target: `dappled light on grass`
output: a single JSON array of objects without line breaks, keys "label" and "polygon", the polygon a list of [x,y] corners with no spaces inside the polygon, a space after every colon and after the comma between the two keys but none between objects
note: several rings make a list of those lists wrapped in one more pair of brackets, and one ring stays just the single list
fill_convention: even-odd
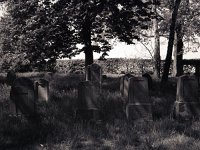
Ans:
[{"label": "dappled light on grass", "polygon": [[[75,149],[89,150],[93,149],[101,150],[142,149],[156,149],[161,150],[170,149],[178,149],[182,150],[189,149],[195,150],[200,149],[200,125],[199,121],[187,122],[183,122],[183,123],[170,119],[170,111],[169,109],[175,97],[172,91],[168,91],[168,98],[163,94],[157,95],[156,91],[151,93],[151,101],[155,103],[154,112],[161,115],[153,121],[149,121],[135,122],[137,121],[128,122],[124,111],[127,100],[121,97],[119,89],[119,78],[108,76],[103,81],[103,87],[102,92],[98,98],[99,109],[100,109],[102,120],[103,120],[101,124],[96,124],[75,119],[74,113],[78,92],[77,87],[79,82],[83,80],[83,78],[76,75],[59,74],[55,74],[51,76],[45,77],[50,83],[49,91],[50,93],[50,98],[48,103],[38,103],[38,111],[41,115],[41,121],[37,124],[30,124],[26,118],[10,117],[6,116],[0,120],[0,134],[2,135],[0,138],[0,149],[4,149],[10,147],[25,149],[36,149],[40,150],[47,149]],[[10,87],[4,84],[0,84],[1,100],[8,100],[9,97]],[[159,84],[155,90],[159,89]],[[170,83],[167,87],[171,87]]]}]

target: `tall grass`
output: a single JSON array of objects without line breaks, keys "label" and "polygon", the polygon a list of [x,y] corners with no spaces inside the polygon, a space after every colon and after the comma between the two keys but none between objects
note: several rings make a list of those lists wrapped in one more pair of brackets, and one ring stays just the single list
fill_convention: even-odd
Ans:
[{"label": "tall grass", "polygon": [[[41,115],[41,121],[38,123],[30,123],[26,118],[22,117],[4,116],[0,118],[0,149],[35,149],[39,150],[50,149],[59,149],[64,150],[69,149],[96,150],[119,150],[124,149],[129,150],[136,149],[140,150],[147,149],[145,150],[153,149],[157,150],[174,149],[192,149],[196,150],[200,149],[200,121],[186,122],[182,123],[169,118],[171,105],[175,99],[175,95],[173,90],[162,93],[158,94],[159,86],[157,82],[155,87],[151,93],[151,100],[155,103],[154,112],[157,116],[158,119],[154,121],[134,122],[128,122],[125,117],[124,108],[126,100],[121,97],[119,91],[119,78],[110,76],[103,80],[102,91],[98,98],[99,106],[102,115],[103,121],[101,124],[93,124],[79,120],[74,120],[74,110],[77,98],[77,89],[78,83],[84,79],[83,76],[62,74],[55,74],[51,75],[44,75],[44,78],[50,82],[50,99],[48,103],[42,103],[38,104],[38,111]],[[0,89],[1,101],[9,100],[10,85],[2,84]],[[168,87],[173,88],[173,83],[168,85]],[[37,79],[39,76],[32,76],[33,79]]]}]

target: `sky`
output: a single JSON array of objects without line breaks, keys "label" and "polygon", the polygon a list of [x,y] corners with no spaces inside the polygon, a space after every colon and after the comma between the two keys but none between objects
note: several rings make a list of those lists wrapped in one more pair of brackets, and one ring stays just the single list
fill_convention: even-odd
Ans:
[{"label": "sky", "polygon": [[[126,43],[120,42],[115,43],[112,50],[109,52],[107,53],[110,55],[105,58],[138,58],[151,59],[151,55],[147,49],[146,48],[147,46],[153,55],[153,44],[154,44],[153,40],[151,41],[150,41],[148,45],[146,43],[144,47],[140,42],[138,42],[134,45],[127,45]],[[192,49],[188,52],[185,52],[183,56],[184,59],[200,59],[200,47],[196,46],[195,45],[190,43],[189,47]],[[168,39],[161,37],[160,40],[160,46],[161,44],[160,51],[161,59],[165,59],[167,51]],[[84,53],[82,53],[71,59],[84,59]],[[94,59],[98,59],[99,58],[101,54],[95,53],[94,54]],[[188,47],[187,43],[183,43],[187,46],[184,51],[188,51]],[[199,44],[200,42],[200,38],[198,38]]]}]

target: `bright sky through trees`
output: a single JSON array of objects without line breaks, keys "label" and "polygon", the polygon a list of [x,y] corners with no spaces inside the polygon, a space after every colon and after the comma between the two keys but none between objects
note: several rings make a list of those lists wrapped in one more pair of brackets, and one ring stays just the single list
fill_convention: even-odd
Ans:
[{"label": "bright sky through trees", "polygon": [[[118,42],[114,44],[113,48],[109,53],[108,51],[109,56],[106,57],[109,58],[138,58],[151,59],[151,56],[147,49],[142,44],[138,42],[134,45],[127,45],[126,43]],[[183,58],[186,59],[200,59],[200,47],[196,46],[198,45],[193,45],[190,43],[185,43],[186,47],[185,48],[185,52]],[[166,56],[167,48],[167,40],[168,39],[161,37],[161,59],[164,60]],[[153,53],[153,41],[147,45],[146,45],[151,51],[152,55]],[[81,54],[71,59],[84,59],[84,55],[82,52]],[[94,58],[97,59],[100,57],[100,54],[96,53],[94,53]],[[200,38],[198,38],[199,44],[200,42]],[[79,46],[81,47],[80,44]],[[189,49],[188,48],[189,45]],[[190,49],[190,51],[188,50]]]},{"label": "bright sky through trees", "polygon": [[[148,50],[142,44],[138,42],[134,45],[127,45],[126,43],[122,42],[113,42],[113,49],[109,52],[107,53],[110,55],[105,58],[138,58],[151,59],[151,56]],[[185,52],[183,58],[186,59],[200,59],[200,47],[193,45],[190,43],[184,43],[186,47],[184,48]],[[166,55],[167,47],[167,39],[161,37],[161,59],[165,59]],[[150,45],[146,45],[151,51],[152,55],[153,53],[153,41],[148,44]],[[1,5],[0,10],[0,18],[1,16],[2,18],[5,7],[4,5]],[[84,59],[84,54],[83,52],[81,54],[71,59]],[[95,53],[94,54],[94,59],[98,59],[99,58],[101,54]],[[198,38],[199,44],[200,42],[200,38]],[[81,47],[81,45],[78,46]]]}]

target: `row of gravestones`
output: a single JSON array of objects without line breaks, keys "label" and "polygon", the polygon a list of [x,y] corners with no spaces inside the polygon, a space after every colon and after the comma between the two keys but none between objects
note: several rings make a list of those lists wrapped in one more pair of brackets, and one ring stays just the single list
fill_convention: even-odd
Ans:
[{"label": "row of gravestones", "polygon": [[[135,77],[130,74],[126,74],[125,76],[121,77],[120,82],[120,91],[121,95],[125,98],[127,102],[126,109],[126,115],[128,120],[134,120],[143,119],[152,120],[152,103],[149,96],[149,89],[152,89],[152,80],[149,74],[144,74],[143,77]],[[174,106],[173,113],[174,117],[178,119],[190,119],[195,117],[199,119],[200,113],[200,78],[195,76],[188,76],[184,75],[178,78],[177,87],[176,101],[174,102]],[[95,113],[98,112],[97,101],[98,90],[96,90],[96,86],[101,88],[102,77],[101,70],[100,66],[93,64],[88,67],[86,76],[89,76],[85,78],[91,81],[81,82],[79,88],[79,99],[81,102],[81,109],[88,108],[88,112],[95,112],[94,115],[99,116]],[[86,104],[84,105],[84,101]]]},{"label": "row of gravestones", "polygon": [[[146,75],[143,77],[135,77],[129,74],[127,74],[121,78],[120,83],[120,91],[122,96],[127,100],[126,111],[126,115],[128,119],[138,119],[143,118],[152,119],[152,105],[150,101],[149,94],[149,85],[152,84],[150,78]],[[15,103],[16,107],[16,111],[20,110],[24,114],[34,115],[36,110],[35,105],[36,101],[48,101],[49,97],[49,84],[47,80],[41,79],[37,81],[33,82],[27,78],[22,77],[14,80],[12,84],[11,93],[11,100]],[[76,114],[81,114],[81,116],[89,118],[98,119],[99,115],[98,102],[98,96],[101,91],[102,77],[102,73],[101,68],[98,64],[93,64],[88,66],[86,70],[86,81],[80,82],[78,88],[78,98]],[[178,118],[184,117],[191,117],[195,116],[200,113],[200,104],[199,100],[200,86],[200,79],[194,76],[182,76],[178,78],[177,89],[177,93],[174,110],[174,116]]]},{"label": "row of gravestones", "polygon": [[[145,77],[134,77],[130,74],[127,74],[121,78],[120,83],[120,91],[122,96],[125,97],[128,102],[126,106],[126,115],[128,120],[130,120],[134,119],[134,120],[142,118],[143,119],[152,119],[151,110],[152,112],[149,96],[148,83],[152,84],[151,82],[150,76],[145,75]],[[86,72],[86,81],[84,81],[79,84],[78,93],[78,100],[77,115],[80,115],[84,118],[91,118],[95,120],[99,120],[98,98],[100,91],[101,93],[102,77],[102,73],[101,68],[100,66],[96,64],[92,64],[87,67]]]},{"label": "row of gravestones", "polygon": [[[16,115],[23,114],[29,116],[35,116],[36,114],[36,103],[44,101],[47,102],[49,98],[49,83],[48,81],[44,79],[40,79],[33,82],[33,81],[28,78],[24,77],[18,77],[20,78],[15,77],[17,78],[11,81],[13,82],[10,82],[11,86],[10,97],[11,101],[10,110],[13,114],[18,114]],[[14,106],[13,104],[14,102]]]}]

